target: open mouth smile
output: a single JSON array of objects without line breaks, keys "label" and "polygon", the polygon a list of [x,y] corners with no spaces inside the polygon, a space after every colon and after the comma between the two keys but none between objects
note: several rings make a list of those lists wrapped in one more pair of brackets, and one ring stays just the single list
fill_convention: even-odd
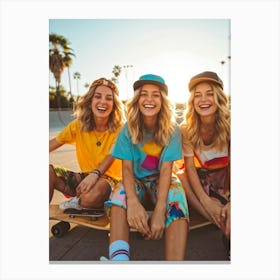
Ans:
[{"label": "open mouth smile", "polygon": [[157,106],[148,104],[147,105],[143,105],[144,108],[149,109],[153,109]]},{"label": "open mouth smile", "polygon": [[103,112],[107,111],[107,108],[103,107],[97,107],[97,110]]},{"label": "open mouth smile", "polygon": [[199,105],[199,108],[203,110],[204,109],[208,109],[212,106],[209,104],[205,104],[203,105]]}]

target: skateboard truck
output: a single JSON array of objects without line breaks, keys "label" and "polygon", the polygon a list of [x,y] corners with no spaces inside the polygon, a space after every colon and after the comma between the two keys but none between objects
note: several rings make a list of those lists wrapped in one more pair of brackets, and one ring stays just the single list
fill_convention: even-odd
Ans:
[{"label": "skateboard truck", "polygon": [[105,214],[105,211],[101,209],[83,209],[79,210],[74,208],[68,208],[64,210],[65,215],[66,214],[70,214],[69,215],[70,218],[74,218],[78,216],[81,217],[89,217],[92,219],[90,220],[96,221],[97,219]]}]

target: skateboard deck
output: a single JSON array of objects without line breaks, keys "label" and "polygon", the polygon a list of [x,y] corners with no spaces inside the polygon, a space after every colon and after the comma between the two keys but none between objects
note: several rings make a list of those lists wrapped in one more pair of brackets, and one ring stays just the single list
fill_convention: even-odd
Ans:
[{"label": "skateboard deck", "polygon": [[[78,225],[87,227],[99,230],[103,230],[110,231],[110,221],[108,217],[105,212],[98,210],[97,215],[93,215],[94,219],[92,219],[92,215],[87,216],[87,217],[71,213],[74,211],[70,211],[70,213],[64,213],[59,207],[59,205],[50,205],[49,210],[49,220],[58,220],[58,223],[52,226],[51,231],[54,236],[58,237],[62,237],[66,233],[67,233],[70,228],[71,223]],[[189,229],[192,230],[211,224],[211,223],[193,209],[191,208],[189,209],[190,215],[190,225]],[[153,212],[149,211],[150,215]],[[133,228],[131,231],[135,231]]]},{"label": "skateboard deck", "polygon": [[49,219],[52,220],[56,220],[63,223],[59,223],[53,226],[51,230],[52,230],[53,235],[59,237],[63,235],[70,229],[70,225],[67,225],[67,223],[73,223],[79,225],[88,227],[100,230],[109,230],[110,226],[109,219],[106,214],[100,215],[94,219],[90,216],[87,217],[73,214],[65,213],[59,207],[59,205],[50,205],[49,210]]},{"label": "skateboard deck", "polygon": [[63,213],[68,214],[71,218],[80,217],[89,217],[93,219],[91,220],[96,220],[96,219],[105,215],[105,211],[100,209],[84,209],[78,210],[74,208],[68,208],[64,210]]}]

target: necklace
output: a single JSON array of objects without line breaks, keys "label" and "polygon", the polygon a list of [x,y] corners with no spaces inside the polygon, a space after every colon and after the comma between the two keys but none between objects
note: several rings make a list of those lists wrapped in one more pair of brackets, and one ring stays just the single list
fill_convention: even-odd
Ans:
[{"label": "necklace", "polygon": [[97,136],[94,130],[93,131],[95,136],[97,140],[96,145],[97,147],[98,145],[98,147],[102,145],[102,141],[105,136],[106,132],[106,131],[102,133],[102,136],[101,137],[97,137]]}]

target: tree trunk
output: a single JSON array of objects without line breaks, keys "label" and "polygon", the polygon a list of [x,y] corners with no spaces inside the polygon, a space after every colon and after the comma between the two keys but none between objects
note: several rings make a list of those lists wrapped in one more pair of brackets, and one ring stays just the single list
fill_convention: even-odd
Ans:
[{"label": "tree trunk", "polygon": [[68,67],[68,72],[69,86],[70,94],[71,98],[73,98],[71,84],[70,71],[70,67]]},{"label": "tree trunk", "polygon": [[58,82],[56,82],[56,105],[59,110],[61,109],[61,101],[60,103],[61,99],[60,96],[60,92],[59,88],[60,86]]}]

